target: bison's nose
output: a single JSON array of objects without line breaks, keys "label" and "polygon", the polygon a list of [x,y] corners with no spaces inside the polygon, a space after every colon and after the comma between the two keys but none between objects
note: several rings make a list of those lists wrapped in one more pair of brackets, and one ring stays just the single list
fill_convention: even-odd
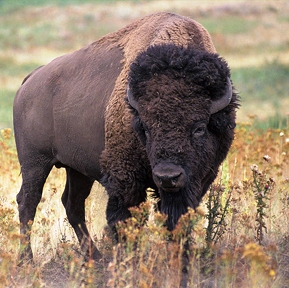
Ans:
[{"label": "bison's nose", "polygon": [[170,163],[159,163],[153,170],[153,178],[155,183],[158,187],[163,189],[165,191],[172,192],[176,192],[178,191],[185,186],[185,172],[183,168],[174,164]]}]

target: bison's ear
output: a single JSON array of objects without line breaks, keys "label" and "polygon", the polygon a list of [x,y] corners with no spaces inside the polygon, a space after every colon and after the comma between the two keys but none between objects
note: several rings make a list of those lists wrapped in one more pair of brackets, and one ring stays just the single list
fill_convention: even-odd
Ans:
[{"label": "bison's ear", "polygon": [[138,111],[139,105],[138,107],[138,103],[134,97],[129,86],[127,88],[127,95],[128,101],[131,106]]},{"label": "bison's ear", "polygon": [[210,118],[208,127],[210,131],[216,134],[220,135],[228,133],[229,131],[233,131],[236,125],[235,120],[235,113],[231,112],[230,114],[228,111],[221,111],[220,113],[216,113],[211,116]]},{"label": "bison's ear", "polygon": [[212,114],[209,121],[208,128],[210,131],[216,134],[225,134],[229,133],[231,135],[232,132],[236,126],[236,110],[239,106],[239,101],[238,96],[234,91],[232,94],[232,98],[230,104],[228,105],[223,109],[217,113]]},{"label": "bison's ear", "polygon": [[227,81],[226,90],[222,97],[220,99],[213,102],[209,113],[214,114],[220,111],[226,107],[231,101],[233,92],[232,90],[232,86],[230,78],[228,76]]}]

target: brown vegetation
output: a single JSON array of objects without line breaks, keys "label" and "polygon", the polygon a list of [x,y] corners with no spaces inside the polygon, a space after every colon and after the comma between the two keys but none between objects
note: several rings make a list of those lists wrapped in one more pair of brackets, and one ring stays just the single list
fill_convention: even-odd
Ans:
[{"label": "brown vegetation", "polygon": [[[2,199],[0,208],[1,232],[1,270],[1,279],[6,287],[18,287],[19,285],[40,287],[43,283],[47,287],[87,287],[167,287],[175,287],[182,277],[182,252],[189,247],[188,265],[189,287],[211,287],[215,285],[225,287],[285,287],[289,284],[288,271],[288,212],[289,130],[278,130],[258,131],[246,123],[237,127],[236,139],[229,155],[222,167],[218,179],[212,187],[201,208],[196,212],[191,211],[181,220],[176,229],[171,235],[163,226],[165,219],[161,214],[152,212],[153,199],[144,204],[140,209],[132,209],[133,218],[119,226],[120,239],[126,238],[114,247],[108,233],[101,236],[95,232],[95,241],[105,257],[95,268],[93,263],[84,263],[76,240],[69,226],[59,199],[63,188],[61,181],[64,176],[61,170],[55,170],[46,184],[43,201],[39,206],[33,230],[33,248],[36,253],[35,264],[27,263],[21,267],[17,267],[17,259],[19,251],[19,240],[16,204],[10,191],[19,188],[19,172],[14,150],[10,146],[13,142],[9,130],[3,130],[1,138],[1,183],[1,190],[6,192],[7,196]],[[97,198],[94,190],[87,202],[88,223],[92,231],[96,231],[98,216],[96,211],[103,199]],[[189,240],[189,246],[183,244]],[[187,235],[190,228],[193,232]],[[211,213],[207,211],[209,205]]]}]

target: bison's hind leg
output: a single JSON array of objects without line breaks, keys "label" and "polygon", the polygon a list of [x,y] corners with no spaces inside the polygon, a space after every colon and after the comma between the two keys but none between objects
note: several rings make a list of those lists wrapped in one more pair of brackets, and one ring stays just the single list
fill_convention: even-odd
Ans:
[{"label": "bison's hind leg", "polygon": [[86,176],[71,168],[67,167],[66,169],[67,179],[65,188],[64,192],[62,196],[62,202],[65,208],[69,223],[71,224],[77,236],[83,252],[85,253],[85,257],[89,259],[99,260],[102,256],[93,243],[85,223],[85,200],[90,193],[94,180]]},{"label": "bison's hind leg", "polygon": [[[34,157],[26,157],[22,162],[20,158],[22,178],[22,183],[20,191],[17,195],[17,200],[19,213],[20,227],[20,233],[22,234],[20,252],[20,265],[25,261],[32,260],[33,256],[31,246],[30,237],[32,224],[34,220],[36,212],[37,207],[41,199],[44,184],[53,166],[50,160],[42,156],[38,156],[36,161]],[[29,158],[29,161],[25,160]]]}]

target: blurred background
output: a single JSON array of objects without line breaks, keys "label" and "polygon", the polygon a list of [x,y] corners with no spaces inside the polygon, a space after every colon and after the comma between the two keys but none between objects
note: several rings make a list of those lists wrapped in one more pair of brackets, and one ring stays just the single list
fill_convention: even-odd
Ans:
[{"label": "blurred background", "polygon": [[231,69],[233,83],[239,92],[242,100],[242,105],[238,115],[238,123],[249,121],[259,128],[265,129],[269,127],[280,128],[287,126],[289,111],[289,1],[248,1],[226,0],[207,1],[165,0],[161,1],[139,0],[129,0],[125,1],[109,0],[0,0],[0,129],[12,127],[12,106],[14,96],[24,77],[36,67],[46,64],[54,58],[82,47],[98,39],[103,35],[116,30],[135,20],[153,12],[166,11],[178,13],[193,18],[202,24],[210,33],[218,53],[227,60]]}]

